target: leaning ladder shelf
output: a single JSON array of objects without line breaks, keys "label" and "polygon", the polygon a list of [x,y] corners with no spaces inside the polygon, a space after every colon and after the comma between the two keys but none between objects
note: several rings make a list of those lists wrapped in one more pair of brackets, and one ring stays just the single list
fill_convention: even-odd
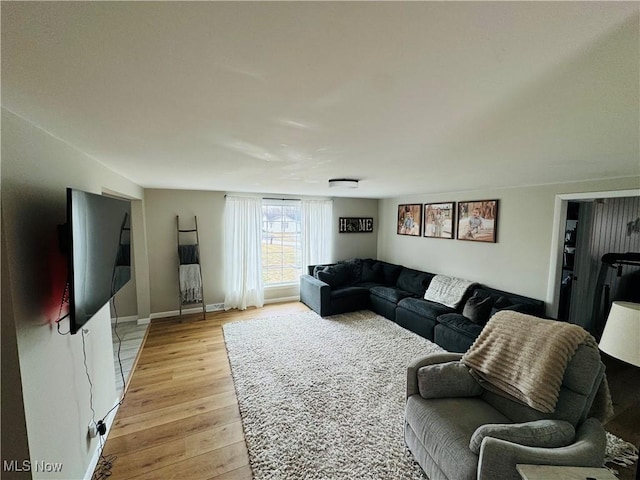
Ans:
[{"label": "leaning ladder shelf", "polygon": [[178,263],[179,303],[180,318],[182,319],[183,311],[183,306],[190,305],[201,305],[202,309],[203,320],[206,316],[206,311],[203,292],[202,274],[200,261],[197,216],[194,216],[194,228],[190,229],[180,229],[180,216],[176,216]]}]

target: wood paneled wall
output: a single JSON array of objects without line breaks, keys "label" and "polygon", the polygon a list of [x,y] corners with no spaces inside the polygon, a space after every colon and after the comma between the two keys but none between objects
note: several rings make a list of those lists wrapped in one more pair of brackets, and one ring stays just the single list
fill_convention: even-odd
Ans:
[{"label": "wood paneled wall", "polygon": [[[615,253],[640,252],[640,233],[630,228],[640,216],[640,197],[600,199],[590,204],[582,204],[578,228],[578,246],[576,252],[576,274],[578,278],[572,299],[571,314],[571,321],[584,326],[591,331],[595,326],[596,319],[592,318],[594,296],[603,294],[601,290],[596,291],[596,284],[601,265],[601,259],[604,254]],[[611,299],[615,298],[620,281],[617,269],[609,268],[605,281],[610,287]],[[635,266],[623,266],[621,273],[625,275],[640,268]],[[607,305],[604,312],[608,311]]]}]

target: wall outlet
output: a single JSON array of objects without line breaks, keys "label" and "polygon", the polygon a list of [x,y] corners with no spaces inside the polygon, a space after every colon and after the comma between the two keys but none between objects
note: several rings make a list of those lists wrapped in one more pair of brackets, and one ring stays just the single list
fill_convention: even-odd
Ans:
[{"label": "wall outlet", "polygon": [[98,431],[96,423],[93,421],[91,421],[88,427],[88,433],[90,438],[96,438],[98,434]]},{"label": "wall outlet", "polygon": [[210,304],[206,305],[206,311],[208,312],[219,311],[223,311],[224,309],[224,303],[217,303],[215,304]]}]

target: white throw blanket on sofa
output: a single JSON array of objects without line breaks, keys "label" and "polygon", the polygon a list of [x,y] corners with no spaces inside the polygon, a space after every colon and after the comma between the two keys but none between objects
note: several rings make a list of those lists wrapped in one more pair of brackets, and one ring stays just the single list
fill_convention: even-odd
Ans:
[{"label": "white throw blanket on sofa", "polygon": [[464,296],[468,289],[474,282],[452,277],[441,275],[436,275],[431,281],[424,295],[424,299],[444,305],[455,309]]}]

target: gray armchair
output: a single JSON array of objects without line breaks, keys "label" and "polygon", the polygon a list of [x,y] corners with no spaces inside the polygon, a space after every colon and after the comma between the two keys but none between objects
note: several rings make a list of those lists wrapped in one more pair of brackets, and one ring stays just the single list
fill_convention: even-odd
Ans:
[{"label": "gray armchair", "polygon": [[587,418],[604,375],[604,368],[597,349],[586,345],[581,345],[570,361],[565,372],[556,409],[551,413],[543,413],[482,388],[460,361],[462,354],[447,353],[433,354],[414,361],[407,369],[407,398],[405,414],[405,442],[430,480],[521,480],[516,468],[517,463],[599,467],[603,465],[606,442],[606,434],[600,422],[594,418]]}]

